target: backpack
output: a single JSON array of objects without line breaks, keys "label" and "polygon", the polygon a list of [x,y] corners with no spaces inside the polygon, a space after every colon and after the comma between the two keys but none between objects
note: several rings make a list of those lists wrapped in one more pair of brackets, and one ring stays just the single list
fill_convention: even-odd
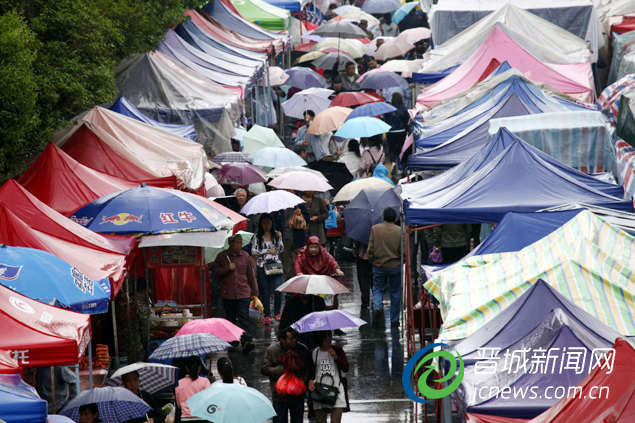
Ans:
[{"label": "backpack", "polygon": [[369,167],[368,172],[367,170],[367,175],[369,174],[372,176],[374,173],[375,169],[380,162],[384,155],[384,154],[383,150],[382,153],[377,161],[373,158],[375,157],[370,152],[370,150],[367,150],[369,153],[373,162]]}]

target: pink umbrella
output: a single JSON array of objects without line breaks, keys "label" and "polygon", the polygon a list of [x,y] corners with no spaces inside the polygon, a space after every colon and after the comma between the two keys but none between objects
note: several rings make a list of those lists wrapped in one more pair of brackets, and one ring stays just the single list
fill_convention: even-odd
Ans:
[{"label": "pink umbrella", "polygon": [[414,44],[422,40],[431,38],[431,33],[430,29],[426,28],[413,28],[400,33],[396,40],[396,41],[405,43],[409,43]]},{"label": "pink umbrella", "polygon": [[[283,85],[290,77],[284,70],[279,67],[275,66],[270,66],[268,72],[269,70],[269,78],[270,86],[276,86]],[[259,82],[259,86],[263,86],[262,78]]]},{"label": "pink umbrella", "polygon": [[241,186],[256,183],[266,182],[267,178],[264,171],[257,167],[247,163],[229,163],[224,165],[219,169],[215,171],[218,176],[218,183],[223,184],[228,184],[237,183]]},{"label": "pink umbrella", "polygon": [[291,189],[301,191],[309,191],[324,192],[333,189],[331,185],[318,176],[304,172],[288,172],[274,178],[268,185],[280,189]]},{"label": "pink umbrella", "polygon": [[414,44],[402,42],[398,40],[396,40],[389,43],[385,43],[380,46],[375,53],[374,57],[378,60],[385,60],[396,57],[402,56],[411,50],[415,48]]},{"label": "pink umbrella", "polygon": [[217,336],[227,342],[231,342],[239,340],[244,330],[233,324],[227,320],[222,318],[210,318],[208,319],[198,319],[190,321],[181,327],[181,329],[174,335],[177,336],[200,333],[205,333]]}]

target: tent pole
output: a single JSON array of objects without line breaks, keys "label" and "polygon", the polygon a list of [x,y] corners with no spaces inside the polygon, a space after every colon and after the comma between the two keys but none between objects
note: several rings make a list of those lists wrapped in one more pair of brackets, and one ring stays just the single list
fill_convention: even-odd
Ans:
[{"label": "tent pole", "polygon": [[77,364],[75,365],[76,385],[76,393],[79,394],[81,389],[80,382],[79,369],[79,365]]},{"label": "tent pole", "polygon": [[[133,314],[133,338],[136,344],[139,340],[140,335],[139,328],[137,322],[137,315],[138,311],[137,306],[137,288],[136,273],[133,279],[133,296],[132,300]],[[132,356],[135,363],[140,360],[140,357],[137,357],[136,345],[132,345]]]},{"label": "tent pole", "polygon": [[51,384],[52,404],[52,409],[51,413],[55,415],[57,410],[56,408],[55,387],[55,377],[54,373],[55,371],[55,367],[51,365],[50,369],[51,373]]},{"label": "tent pole", "polygon": [[115,368],[119,370],[119,351],[117,335],[117,327],[116,316],[115,301],[111,299],[110,302],[111,306],[112,320],[113,328],[115,357],[116,359]]},{"label": "tent pole", "polygon": [[88,348],[89,356],[89,389],[92,390],[94,389],[93,382],[93,364],[92,359],[93,361],[92,352],[92,338],[89,342]]},{"label": "tent pole", "polygon": [[[145,313],[145,319],[146,324],[144,341],[146,341],[143,347],[144,351],[147,351],[148,347],[147,341],[149,340],[151,328],[151,323],[149,313],[150,293],[151,289],[154,294],[154,287],[151,288],[149,270],[146,264],[145,270],[146,288],[146,297],[143,309],[139,312]],[[143,249],[144,258],[144,262],[148,263],[147,262],[146,252],[147,248]],[[139,361],[145,358],[145,352],[144,355],[138,358],[138,362]]]},{"label": "tent pole", "polygon": [[[130,346],[132,342],[132,332],[130,308],[130,289],[129,282],[130,276],[129,273],[126,279],[126,290],[125,294],[126,298],[126,317],[128,329],[128,347],[126,360],[126,364],[128,364],[128,360],[132,357],[131,354],[131,350]],[[134,268],[134,272],[136,275],[136,261],[135,259]]]},{"label": "tent pole", "polygon": [[272,100],[270,85],[269,65],[267,65],[266,70],[266,81],[265,104],[265,121],[267,127],[271,122],[270,123]]},{"label": "tent pole", "polygon": [[[256,113],[254,113],[253,102],[252,105],[252,120],[254,124],[256,124],[260,125],[260,113],[259,92],[259,87],[256,87],[256,103],[257,109]],[[263,82],[263,87],[264,85],[264,80]]]}]

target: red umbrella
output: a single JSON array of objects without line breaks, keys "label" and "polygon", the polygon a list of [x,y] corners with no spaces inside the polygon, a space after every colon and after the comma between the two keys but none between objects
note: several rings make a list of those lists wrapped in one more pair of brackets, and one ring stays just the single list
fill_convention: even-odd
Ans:
[{"label": "red umbrella", "polygon": [[335,96],[331,102],[331,106],[339,106],[346,107],[357,106],[377,102],[382,102],[386,100],[380,95],[375,93],[353,92],[344,92]]}]

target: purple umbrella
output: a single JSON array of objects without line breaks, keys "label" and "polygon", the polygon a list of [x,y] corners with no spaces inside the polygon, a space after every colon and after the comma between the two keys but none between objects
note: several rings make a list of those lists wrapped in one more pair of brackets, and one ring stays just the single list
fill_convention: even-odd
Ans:
[{"label": "purple umbrella", "polygon": [[332,330],[345,328],[358,327],[367,323],[367,322],[346,311],[335,309],[337,310],[332,310],[310,313],[297,321],[291,326],[300,333],[324,330]]},{"label": "purple umbrella", "polygon": [[323,88],[326,82],[325,78],[319,74],[315,72],[310,69],[301,67],[293,67],[287,71],[287,74],[290,75],[290,79],[286,81],[286,85],[302,89],[302,90],[310,88],[315,87]]},{"label": "purple umbrella", "polygon": [[267,182],[267,177],[264,171],[257,167],[247,163],[229,163],[231,164],[226,164],[216,171],[219,184],[225,184],[238,183],[240,186],[255,183]]}]

